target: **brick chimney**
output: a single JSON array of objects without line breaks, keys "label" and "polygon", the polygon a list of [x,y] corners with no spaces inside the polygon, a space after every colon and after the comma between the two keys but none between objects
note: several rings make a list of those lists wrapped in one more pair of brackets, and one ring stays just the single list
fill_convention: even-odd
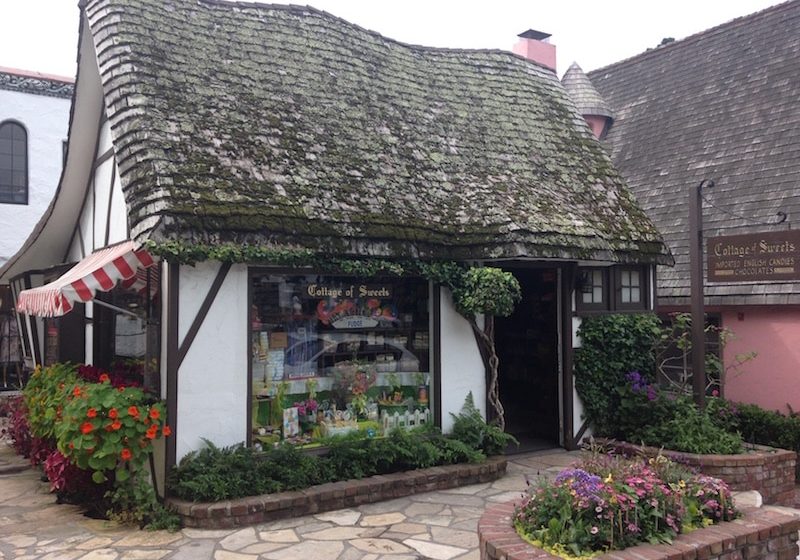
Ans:
[{"label": "brick chimney", "polygon": [[556,49],[555,45],[549,43],[550,34],[530,29],[518,35],[519,40],[513,48],[513,52],[527,59],[537,63],[550,69],[556,72]]}]

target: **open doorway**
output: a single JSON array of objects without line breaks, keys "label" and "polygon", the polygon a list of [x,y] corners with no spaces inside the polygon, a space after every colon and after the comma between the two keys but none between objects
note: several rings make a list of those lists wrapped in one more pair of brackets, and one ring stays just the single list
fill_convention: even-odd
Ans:
[{"label": "open doorway", "polygon": [[499,382],[500,398],[505,410],[506,430],[520,441],[519,451],[529,451],[559,446],[559,401],[558,295],[557,284],[558,275],[556,269],[515,269],[513,273],[520,283],[522,299],[510,317],[496,319],[495,336],[499,361]]}]

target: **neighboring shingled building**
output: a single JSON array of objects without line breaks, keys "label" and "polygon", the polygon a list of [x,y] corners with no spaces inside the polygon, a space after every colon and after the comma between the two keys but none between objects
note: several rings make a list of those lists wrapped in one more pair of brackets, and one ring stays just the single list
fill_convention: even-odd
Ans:
[{"label": "neighboring shingled building", "polygon": [[[705,191],[704,220],[706,237],[800,228],[800,1],[793,0],[588,73],[592,83],[617,116],[606,137],[613,160],[640,203],[663,234],[675,257],[675,268],[659,267],[658,301],[661,311],[685,309],[689,302],[688,210],[689,190],[705,179],[714,179],[716,186]],[[737,375],[730,375],[726,389],[730,397],[785,410],[787,402],[797,411],[800,405],[800,281],[736,283],[706,283],[706,305],[738,336],[725,352],[728,364],[738,352],[757,351],[760,355]],[[783,224],[776,225],[779,210],[789,217]]]}]

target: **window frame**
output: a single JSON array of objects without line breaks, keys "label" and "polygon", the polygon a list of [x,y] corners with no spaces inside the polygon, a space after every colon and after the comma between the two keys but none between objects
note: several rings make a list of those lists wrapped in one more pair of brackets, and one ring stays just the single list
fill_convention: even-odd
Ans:
[{"label": "window frame", "polygon": [[[14,200],[13,189],[14,187],[12,178],[12,184],[6,186],[0,184],[0,204],[29,205],[30,176],[29,171],[29,134],[27,129],[23,123],[15,119],[7,119],[0,122],[0,131],[6,126],[19,127],[24,134],[24,201]],[[9,190],[9,198],[7,201],[2,190],[7,187]],[[15,169],[12,162],[11,172],[14,173]]]},{"label": "window frame", "polygon": [[[576,312],[581,313],[606,312],[611,310],[610,301],[610,276],[608,267],[578,267],[578,285],[576,289]],[[582,280],[582,274],[586,273],[591,275],[595,272],[600,272],[602,277],[602,301],[598,303],[596,302],[588,303],[583,301],[583,290],[584,284]]]},{"label": "window frame", "polygon": [[[623,265],[614,267],[614,281],[613,285],[614,303],[614,309],[618,311],[645,311],[649,309],[649,293],[647,289],[648,283],[648,274],[647,267],[643,265]],[[639,275],[639,286],[640,298],[638,302],[622,302],[622,272],[637,272]]]}]

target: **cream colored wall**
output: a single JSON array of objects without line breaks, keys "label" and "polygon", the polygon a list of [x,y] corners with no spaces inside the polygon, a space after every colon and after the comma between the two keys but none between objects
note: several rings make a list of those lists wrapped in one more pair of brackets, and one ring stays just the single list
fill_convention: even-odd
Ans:
[{"label": "cream colored wall", "polygon": [[[188,452],[203,447],[203,437],[216,445],[225,446],[245,441],[247,434],[248,351],[247,330],[247,266],[235,264],[229,272],[206,316],[178,372],[177,423],[177,461]],[[179,320],[178,324],[179,342],[183,340],[221,265],[215,262],[202,262],[195,266],[180,266]]]}]

